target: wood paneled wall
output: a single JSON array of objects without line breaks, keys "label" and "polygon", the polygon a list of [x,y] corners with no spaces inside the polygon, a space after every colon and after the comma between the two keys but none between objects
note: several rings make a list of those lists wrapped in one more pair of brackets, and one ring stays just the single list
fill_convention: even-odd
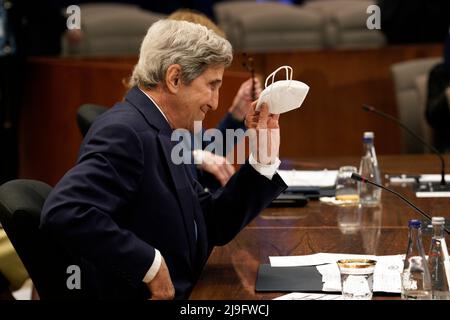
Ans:
[{"label": "wood paneled wall", "polygon": [[[28,63],[28,71],[27,84],[25,88],[25,102],[22,109],[20,143],[20,176],[24,178],[37,179],[53,185],[61,178],[63,174],[75,164],[82,137],[76,124],[76,115],[78,107],[85,103],[93,103],[111,107],[117,102],[122,100],[127,90],[125,84],[132,71],[134,64],[131,60],[115,61],[106,61],[47,58],[35,58]],[[233,98],[241,83],[250,77],[248,73],[231,71],[226,71],[224,77],[224,83],[221,89],[222,95],[219,108],[217,112],[209,114],[205,126],[210,127],[216,124],[232,103]]]},{"label": "wood paneled wall", "polygon": [[[374,131],[377,151],[382,154],[394,154],[403,152],[399,128],[388,121],[362,111],[362,104],[369,104],[387,113],[398,116],[395,97],[394,85],[390,70],[391,64],[413,59],[442,55],[442,45],[418,45],[416,46],[390,46],[379,49],[357,50],[329,50],[263,54],[254,56],[256,67],[266,76],[281,65],[291,65],[294,70],[293,78],[309,85],[310,90],[302,108],[281,116],[282,140],[281,153],[283,157],[326,156],[338,156],[359,155],[362,151],[362,136],[364,131]],[[245,57],[240,55],[235,58],[232,68],[240,68]],[[279,73],[282,78],[285,73]]]},{"label": "wood paneled wall", "polygon": [[[375,131],[377,152],[381,154],[401,153],[400,133],[396,126],[361,110],[362,103],[367,103],[393,115],[397,114],[393,85],[389,67],[394,63],[421,57],[440,56],[443,48],[439,45],[385,47],[381,49],[304,51],[295,53],[254,54],[256,71],[263,79],[280,65],[291,65],[294,70],[294,79],[307,83],[311,88],[302,108],[281,116],[282,140],[280,157],[341,156],[359,155],[361,151],[361,140],[363,131],[370,130]],[[76,111],[81,104],[89,102],[109,106],[122,99],[126,91],[124,82],[129,76],[136,61],[137,57],[73,59],[65,58],[37,58],[29,60],[27,81],[24,89],[25,101],[22,110],[20,144],[20,177],[38,179],[54,185],[75,162],[79,146],[82,139],[76,124]],[[208,114],[204,127],[214,127],[230,105],[239,86],[249,75],[242,66],[245,56],[239,53],[224,77],[224,83],[221,89],[220,104],[218,111]]]}]

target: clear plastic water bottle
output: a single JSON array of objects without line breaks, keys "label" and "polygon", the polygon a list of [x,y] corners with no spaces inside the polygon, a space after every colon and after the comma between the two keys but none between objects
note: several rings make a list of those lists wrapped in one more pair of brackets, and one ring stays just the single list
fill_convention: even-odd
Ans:
[{"label": "clear plastic water bottle", "polygon": [[[381,176],[377,158],[374,145],[374,132],[364,132],[363,141],[364,153],[360,161],[359,174],[381,185]],[[375,206],[380,204],[381,196],[381,189],[372,185],[365,183],[358,183],[358,187],[360,200],[361,205],[366,206]]]},{"label": "clear plastic water bottle", "polygon": [[432,217],[433,235],[431,241],[431,245],[428,257],[428,265],[430,270],[432,291],[432,298],[436,300],[450,300],[449,282],[450,280],[450,264],[448,252],[444,235],[444,227],[445,221],[444,217]]},{"label": "clear plastic water bottle", "polygon": [[409,220],[409,236],[408,245],[405,258],[403,270],[401,276],[401,298],[409,300],[427,300],[431,299],[431,278],[422,242],[421,228],[421,224],[420,220]]}]

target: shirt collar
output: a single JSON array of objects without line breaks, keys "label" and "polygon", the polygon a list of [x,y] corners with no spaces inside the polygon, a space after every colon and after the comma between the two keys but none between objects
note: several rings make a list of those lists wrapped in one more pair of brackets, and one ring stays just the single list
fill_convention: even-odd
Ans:
[{"label": "shirt collar", "polygon": [[149,96],[146,92],[139,88],[139,90],[147,96],[153,103],[159,111],[163,116],[169,125],[170,127],[170,124],[166,116],[159,106],[150,95]]}]

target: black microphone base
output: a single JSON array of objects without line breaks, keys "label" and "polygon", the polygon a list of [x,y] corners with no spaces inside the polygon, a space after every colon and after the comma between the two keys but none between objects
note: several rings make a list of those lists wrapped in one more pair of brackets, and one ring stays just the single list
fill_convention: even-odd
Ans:
[{"label": "black microphone base", "polygon": [[416,196],[419,197],[450,197],[450,184],[446,183],[448,184],[443,185],[439,182],[421,182],[423,183],[418,183],[414,185],[414,191],[416,192]]}]

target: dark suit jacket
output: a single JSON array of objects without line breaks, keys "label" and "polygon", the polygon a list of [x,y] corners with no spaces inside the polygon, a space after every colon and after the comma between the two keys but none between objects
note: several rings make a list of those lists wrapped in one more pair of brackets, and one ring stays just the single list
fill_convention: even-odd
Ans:
[{"label": "dark suit jacket", "polygon": [[138,88],[132,88],[123,102],[119,103],[98,118],[84,139],[76,166],[67,172],[51,193],[44,206],[41,222],[41,228],[67,247],[71,253],[81,256],[85,262],[82,267],[82,288],[90,297],[107,298],[145,298],[150,294],[142,281],[154,258],[154,247],[159,250],[166,261],[176,290],[176,298],[186,298],[194,285],[213,247],[226,244],[265,207],[287,187],[277,173],[271,181],[257,172],[249,164],[245,164],[230,180],[226,187],[213,194],[205,193],[200,185],[192,177],[188,165],[175,165],[171,160],[171,151],[176,142],[171,141],[172,130],[158,109]]}]

